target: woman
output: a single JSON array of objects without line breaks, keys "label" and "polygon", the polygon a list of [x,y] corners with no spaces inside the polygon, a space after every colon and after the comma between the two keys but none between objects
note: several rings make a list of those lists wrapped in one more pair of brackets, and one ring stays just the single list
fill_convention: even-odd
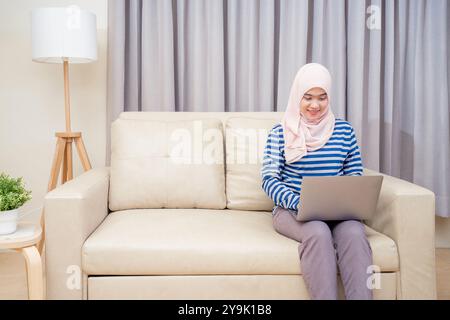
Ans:
[{"label": "woman", "polygon": [[346,299],[372,299],[372,292],[366,283],[369,276],[366,269],[372,265],[372,252],[365,233],[364,225],[359,221],[354,220],[325,222],[321,221],[300,222],[295,219],[298,207],[303,176],[362,175],[362,164],[359,149],[353,128],[348,122],[335,118],[330,106],[331,78],[329,71],[321,64],[312,63],[304,65],[298,72],[291,89],[287,109],[281,123],[274,126],[269,134],[265,148],[262,172],[262,187],[275,203],[273,211],[273,224],[276,231],[281,234],[300,242],[298,249],[303,276],[312,299],[337,299],[337,268],[343,282]]}]

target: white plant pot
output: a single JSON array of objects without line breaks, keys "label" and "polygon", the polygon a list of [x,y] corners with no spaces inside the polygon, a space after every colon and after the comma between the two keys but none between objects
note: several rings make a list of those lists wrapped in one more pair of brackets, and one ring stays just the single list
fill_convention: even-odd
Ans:
[{"label": "white plant pot", "polygon": [[19,209],[13,209],[15,210],[1,211],[0,212],[0,235],[4,235],[14,233],[17,229],[17,225],[19,217]]}]

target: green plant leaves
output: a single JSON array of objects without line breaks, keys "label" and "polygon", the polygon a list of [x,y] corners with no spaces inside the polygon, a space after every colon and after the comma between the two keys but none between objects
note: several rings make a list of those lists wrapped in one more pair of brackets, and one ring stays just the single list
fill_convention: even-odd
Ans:
[{"label": "green plant leaves", "polygon": [[5,173],[0,173],[0,211],[6,211],[16,209],[22,206],[26,202],[32,198],[31,191],[25,189],[24,183],[22,177],[16,178],[11,177]]}]

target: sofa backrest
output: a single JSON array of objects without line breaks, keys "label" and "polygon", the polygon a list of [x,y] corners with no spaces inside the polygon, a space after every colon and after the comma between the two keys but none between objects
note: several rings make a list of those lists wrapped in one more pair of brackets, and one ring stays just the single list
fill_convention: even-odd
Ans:
[{"label": "sofa backrest", "polygon": [[269,130],[282,119],[283,112],[123,112],[112,125],[111,136],[111,156],[110,209],[114,211],[135,208],[200,208],[272,211],[273,202],[262,190],[260,173],[263,151]]}]

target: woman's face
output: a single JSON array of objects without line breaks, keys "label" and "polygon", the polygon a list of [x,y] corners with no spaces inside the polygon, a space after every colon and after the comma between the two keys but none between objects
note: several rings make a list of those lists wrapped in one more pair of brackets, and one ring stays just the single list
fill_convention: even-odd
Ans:
[{"label": "woman's face", "polygon": [[323,88],[316,87],[309,90],[304,94],[300,103],[300,112],[305,116],[307,120],[315,120],[319,118],[323,113],[326,109],[328,105],[328,97],[326,92]]}]

